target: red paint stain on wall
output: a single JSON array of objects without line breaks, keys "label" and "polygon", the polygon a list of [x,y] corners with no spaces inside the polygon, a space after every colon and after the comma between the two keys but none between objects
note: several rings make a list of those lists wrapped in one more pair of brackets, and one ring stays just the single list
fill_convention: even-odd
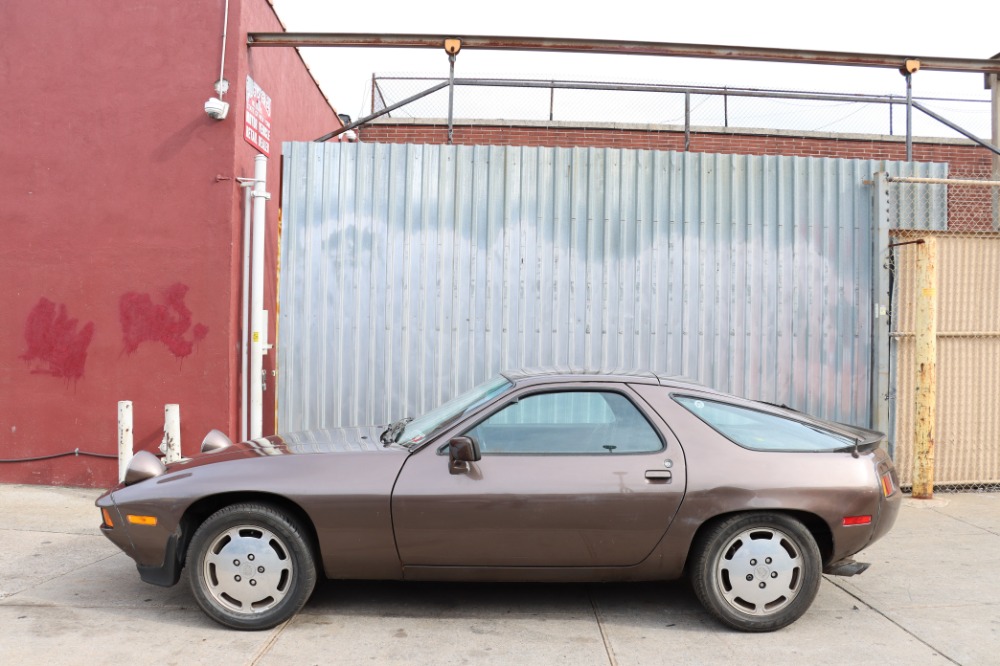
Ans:
[{"label": "red paint stain on wall", "polygon": [[[185,303],[185,296],[189,289],[187,285],[176,283],[168,288],[164,295],[165,304],[154,304],[150,294],[130,292],[123,295],[120,300],[119,306],[124,348],[127,353],[132,354],[144,342],[162,342],[176,358],[183,358],[191,354],[195,343],[205,338],[209,328],[200,323],[192,326],[192,313]],[[190,339],[186,336],[190,328]]]},{"label": "red paint stain on wall", "polygon": [[21,355],[22,359],[33,363],[32,374],[46,374],[67,379],[77,380],[83,377],[87,354],[94,332],[94,322],[89,322],[78,330],[78,319],[69,319],[65,304],[57,305],[43,296],[29,314],[24,330],[24,335],[28,348],[27,352]]}]

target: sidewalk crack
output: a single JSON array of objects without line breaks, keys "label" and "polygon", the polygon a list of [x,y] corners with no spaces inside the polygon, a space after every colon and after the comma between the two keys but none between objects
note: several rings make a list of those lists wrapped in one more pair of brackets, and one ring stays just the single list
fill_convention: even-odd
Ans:
[{"label": "sidewalk crack", "polygon": [[611,645],[610,640],[605,629],[604,622],[598,606],[592,594],[592,588],[588,585],[587,592],[588,598],[591,604],[596,621],[599,629],[610,666],[619,666]]}]

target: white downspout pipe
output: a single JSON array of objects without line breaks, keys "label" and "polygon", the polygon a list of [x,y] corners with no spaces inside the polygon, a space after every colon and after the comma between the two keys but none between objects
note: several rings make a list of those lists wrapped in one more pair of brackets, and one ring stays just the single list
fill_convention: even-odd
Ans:
[{"label": "white downspout pipe", "polygon": [[251,189],[255,182],[251,179],[241,179],[240,185],[244,190],[244,220],[243,243],[242,282],[241,326],[241,337],[240,348],[241,360],[240,377],[241,381],[240,436],[240,441],[248,441],[248,402],[249,390],[248,373],[250,348],[250,286],[251,234]]},{"label": "white downspout pipe", "polygon": [[263,355],[267,346],[267,321],[263,300],[264,280],[266,211],[264,202],[271,197],[266,190],[266,181],[267,157],[258,153],[255,158],[252,216],[252,225],[251,322],[250,370],[247,376],[250,398],[250,414],[249,439],[262,437],[263,379]]}]

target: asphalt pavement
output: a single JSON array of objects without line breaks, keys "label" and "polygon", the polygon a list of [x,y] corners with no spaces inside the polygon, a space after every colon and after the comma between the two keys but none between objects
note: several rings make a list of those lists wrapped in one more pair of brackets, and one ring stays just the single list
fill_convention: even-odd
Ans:
[{"label": "asphalt pavement", "polygon": [[333,664],[469,664],[611,666],[663,664],[998,664],[1000,653],[1000,493],[938,494],[933,501],[905,500],[895,530],[856,558],[873,564],[865,574],[851,578],[824,577],[818,597],[806,615],[791,626],[772,634],[744,634],[724,628],[702,610],[687,583],[522,585],[518,584],[455,584],[337,581],[321,583],[302,612],[285,624],[261,633],[226,630],[203,615],[191,596],[186,575],[171,589],[141,583],[132,561],[98,533],[97,490],[0,484],[0,662],[7,664],[116,664],[127,663],[245,665]]}]

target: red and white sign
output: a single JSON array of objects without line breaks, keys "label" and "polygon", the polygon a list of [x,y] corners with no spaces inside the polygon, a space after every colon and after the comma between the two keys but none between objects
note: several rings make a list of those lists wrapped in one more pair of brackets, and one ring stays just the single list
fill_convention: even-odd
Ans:
[{"label": "red and white sign", "polygon": [[245,140],[266,156],[270,157],[271,125],[271,99],[248,74],[246,82],[245,126],[244,135]]}]

